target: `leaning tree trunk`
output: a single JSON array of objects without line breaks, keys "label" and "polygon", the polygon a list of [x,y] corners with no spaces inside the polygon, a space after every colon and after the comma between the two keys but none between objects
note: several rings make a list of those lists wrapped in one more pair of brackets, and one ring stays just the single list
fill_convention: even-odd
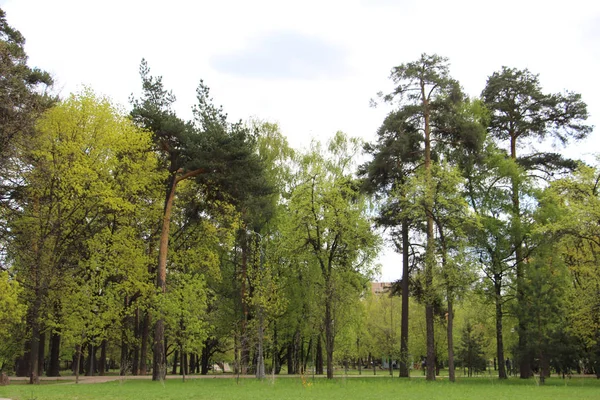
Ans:
[{"label": "leaning tree trunk", "polygon": [[[168,183],[162,225],[159,243],[159,249],[157,275],[157,281],[156,285],[162,296],[166,291],[166,269],[171,217],[177,183],[177,178],[174,172],[169,178]],[[154,381],[164,380],[166,376],[166,361],[165,332],[164,319],[160,316],[156,322],[154,340],[153,374],[152,379]]]}]

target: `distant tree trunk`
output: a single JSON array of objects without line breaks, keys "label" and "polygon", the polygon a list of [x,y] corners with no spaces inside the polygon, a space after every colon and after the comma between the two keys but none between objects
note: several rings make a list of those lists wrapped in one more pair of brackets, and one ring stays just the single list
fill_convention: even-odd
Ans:
[{"label": "distant tree trunk", "polygon": [[[122,318],[121,337],[121,351],[120,372],[120,376],[125,376],[127,371],[131,367],[130,363],[129,346],[127,335],[130,324],[130,319],[127,315]],[[128,309],[130,305],[130,298],[127,294],[124,298],[124,309]]]},{"label": "distant tree trunk", "polygon": [[80,370],[82,347],[81,345],[76,345],[74,371],[76,378],[76,383],[79,383],[79,378]]},{"label": "distant tree trunk", "polygon": [[85,363],[86,376],[94,376],[96,367],[97,365],[96,356],[95,356],[97,349],[98,348],[93,345],[93,343],[89,343],[88,346],[88,355],[87,360]]},{"label": "distant tree trunk", "polygon": [[448,352],[448,364],[449,378],[450,382],[455,382],[455,373],[454,356],[453,333],[453,317],[454,319],[453,310],[453,300],[449,295],[448,300],[448,313],[447,330]]},{"label": "distant tree trunk", "polygon": [[295,374],[294,368],[293,353],[294,351],[293,346],[293,342],[288,343],[287,360],[288,374],[290,375]]},{"label": "distant tree trunk", "polygon": [[503,339],[503,320],[501,285],[501,281],[502,277],[498,274],[494,274],[495,307],[496,333],[498,367],[499,379],[507,379],[507,372],[505,368],[505,361]]},{"label": "distant tree trunk", "polygon": [[41,332],[43,333],[40,333],[40,338],[38,356],[38,376],[39,376],[43,375],[44,371],[45,357],[45,353],[46,337],[45,332]]},{"label": "distant tree trunk", "polygon": [[128,368],[128,362],[129,364],[128,355],[128,351],[129,351],[127,343],[125,338],[123,335],[123,338],[121,342],[121,353],[120,372],[120,376],[125,376]]},{"label": "distant tree trunk", "polygon": [[174,354],[172,369],[171,374],[174,375],[178,374],[177,373],[178,359],[179,355],[179,351],[175,349]]},{"label": "distant tree trunk", "polygon": [[31,344],[30,340],[27,340],[24,345],[24,351],[23,355],[18,358],[17,359],[15,368],[17,377],[29,377],[30,361],[30,354]]},{"label": "distant tree trunk", "polygon": [[181,351],[180,371],[180,374],[184,376],[188,373],[188,367],[187,363],[188,361],[187,357],[187,353]]},{"label": "distant tree trunk", "polygon": [[147,357],[148,347],[149,332],[150,322],[150,314],[146,311],[142,326],[141,340],[140,361],[140,375],[147,375],[147,363],[148,355]]},{"label": "distant tree trunk", "polygon": [[140,335],[140,312],[139,307],[136,307],[133,326],[134,326],[134,336],[137,340],[134,341],[133,349],[132,362],[132,375],[139,375],[140,357],[139,339]]},{"label": "distant tree trunk", "polygon": [[180,374],[182,375],[182,379],[185,383],[185,379],[187,372],[187,353],[183,352],[183,350],[181,350],[181,357],[180,370]]},{"label": "distant tree trunk", "polygon": [[333,363],[334,341],[334,331],[332,315],[332,300],[328,294],[325,303],[325,332],[326,336],[325,341],[326,353],[327,361],[326,359],[327,367],[327,379],[333,379]]},{"label": "distant tree trunk", "polygon": [[323,350],[322,346],[321,335],[319,334],[317,338],[316,357],[316,374],[319,375],[323,375],[324,371],[324,367]]},{"label": "distant tree trunk", "polygon": [[196,357],[195,353],[190,353],[189,356],[189,373],[192,374],[195,372],[196,366]]},{"label": "distant tree trunk", "polygon": [[61,337],[58,332],[52,332],[50,339],[50,357],[48,369],[46,375],[49,377],[60,377],[60,347]]},{"label": "distant tree trunk", "polygon": [[99,376],[104,376],[106,372],[106,360],[107,341],[105,338],[101,343],[100,360],[99,358],[98,364],[98,368]]},{"label": "distant tree trunk", "polygon": [[399,377],[409,377],[409,356],[408,352],[409,336],[409,253],[409,226],[407,218],[403,218],[401,223],[402,235],[402,259],[403,263],[402,270],[402,294],[401,337],[400,358]]},{"label": "distant tree trunk", "polygon": [[41,290],[37,287],[35,290],[35,298],[33,306],[31,307],[30,322],[32,329],[32,333],[30,342],[29,365],[29,384],[39,384],[39,364],[40,332],[40,327],[39,314],[41,306]]},{"label": "distant tree trunk", "polygon": [[275,320],[273,323],[273,355],[272,368],[273,374],[279,375],[280,371],[279,348],[278,337],[277,324]]},{"label": "distant tree trunk", "polygon": [[248,249],[247,242],[245,237],[242,237],[242,248],[241,281],[241,301],[243,313],[241,324],[241,353],[240,362],[241,374],[248,374],[248,367],[250,351],[248,338],[247,325],[249,318],[249,312],[246,297],[247,288],[246,286],[247,282],[248,254],[247,255]]},{"label": "distant tree trunk", "polygon": [[[362,358],[359,356],[357,360],[358,367],[358,371],[359,375],[362,375]],[[357,354],[360,354],[360,338],[357,337],[356,346],[357,344]]]},{"label": "distant tree trunk", "polygon": [[209,369],[209,365],[210,351],[206,343],[202,350],[201,355],[201,372],[200,370],[201,375],[207,375]]}]

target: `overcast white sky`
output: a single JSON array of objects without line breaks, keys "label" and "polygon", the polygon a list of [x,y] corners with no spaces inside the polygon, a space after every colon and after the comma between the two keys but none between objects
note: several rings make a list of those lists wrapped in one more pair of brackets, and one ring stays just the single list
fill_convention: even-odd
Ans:
[{"label": "overcast white sky", "polygon": [[[126,106],[130,94],[139,91],[138,65],[143,57],[147,59],[153,73],[164,77],[164,83],[177,95],[179,115],[190,118],[197,84],[201,78],[211,87],[213,96],[235,121],[253,116],[278,123],[294,147],[306,146],[312,138],[326,139],[339,130],[371,140],[388,110],[369,108],[369,101],[377,92],[390,90],[389,71],[394,66],[417,59],[421,53],[436,53],[450,58],[452,74],[472,97],[479,95],[489,75],[503,66],[526,68],[539,75],[544,89],[554,92],[566,89],[582,93],[595,126],[600,125],[600,1],[587,0],[556,1],[512,0],[495,1],[475,0],[404,0],[286,1],[250,0],[189,1],[119,0],[0,0],[8,21],[26,37],[30,64],[53,73],[63,96],[76,91],[84,84]],[[388,254],[381,257],[384,281],[399,279],[401,268],[399,258]],[[597,129],[586,142],[568,148],[571,156],[585,156],[597,152],[600,137]]]}]

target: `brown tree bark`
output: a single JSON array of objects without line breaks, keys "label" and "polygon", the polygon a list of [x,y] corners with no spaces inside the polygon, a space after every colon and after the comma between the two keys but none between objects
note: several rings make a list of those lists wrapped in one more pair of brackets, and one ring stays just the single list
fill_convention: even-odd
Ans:
[{"label": "brown tree bark", "polygon": [[[157,274],[157,287],[163,295],[166,291],[166,274],[168,247],[170,230],[170,224],[176,189],[178,183],[186,179],[192,178],[205,172],[203,168],[198,170],[189,171],[178,176],[178,174],[184,172],[181,170],[174,171],[168,179],[165,203],[163,214],[160,238],[159,241],[159,248]],[[159,318],[156,323],[155,328],[154,343],[153,372],[152,381],[164,380],[166,376],[166,349],[164,344],[165,336],[165,328],[163,319]]]}]

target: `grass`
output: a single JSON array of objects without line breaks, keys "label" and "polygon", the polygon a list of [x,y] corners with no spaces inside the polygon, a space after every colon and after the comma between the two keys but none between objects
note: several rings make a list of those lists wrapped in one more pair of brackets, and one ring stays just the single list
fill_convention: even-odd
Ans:
[{"label": "grass", "polygon": [[96,384],[61,384],[34,386],[18,385],[0,386],[0,398],[5,397],[17,400],[150,400],[160,399],[173,400],[199,399],[222,400],[246,399],[265,400],[321,399],[344,400],[356,399],[367,400],[380,400],[393,397],[397,398],[434,400],[475,399],[479,400],[522,399],[534,400],[549,399],[555,400],[574,399],[583,400],[600,398],[600,381],[588,378],[576,378],[569,380],[554,378],[547,380],[546,385],[540,386],[533,380],[510,379],[502,382],[496,379],[480,378],[463,378],[453,384],[441,379],[436,382],[427,382],[423,379],[402,380],[398,378],[337,378],[332,381],[321,379],[313,379],[306,377],[258,381],[251,379],[242,379],[237,384],[235,379],[200,379],[190,380],[184,383],[179,380],[169,380],[163,383],[150,381],[130,380]]}]

